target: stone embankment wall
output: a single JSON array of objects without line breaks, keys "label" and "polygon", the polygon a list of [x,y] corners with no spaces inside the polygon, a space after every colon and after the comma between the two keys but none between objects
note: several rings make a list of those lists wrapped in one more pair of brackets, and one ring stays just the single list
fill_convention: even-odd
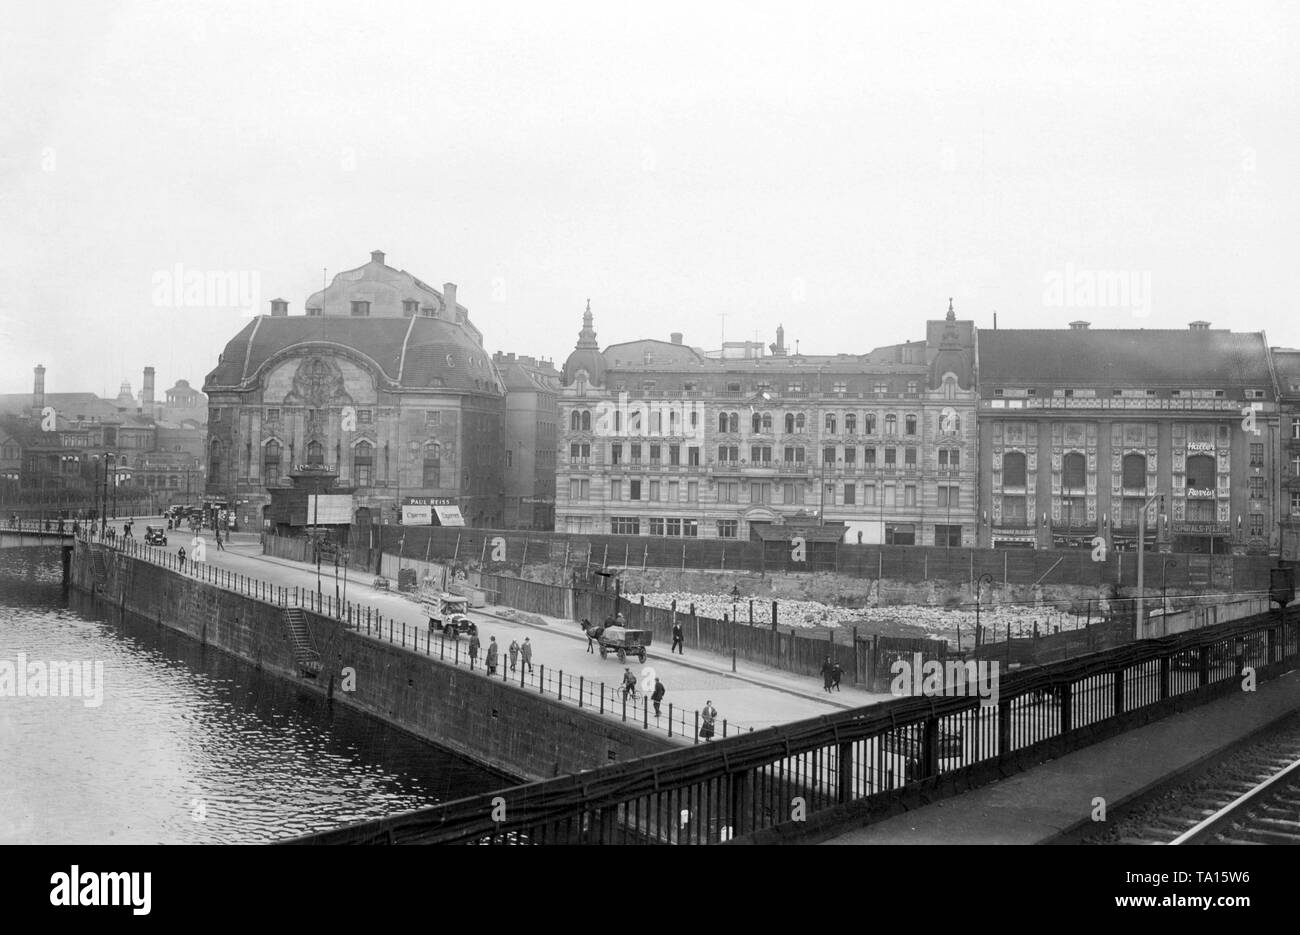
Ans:
[{"label": "stone embankment wall", "polygon": [[[106,575],[97,580],[87,544],[78,542],[71,563],[71,584],[109,603],[191,637],[299,684],[305,690],[322,694],[415,735],[515,777],[530,781],[584,770],[671,749],[666,738],[573,707],[546,696],[439,661],[349,630],[337,621],[308,612],[304,614],[323,665],[318,678],[300,676],[281,607],[118,553],[106,552]],[[352,690],[344,690],[345,669],[355,674]]]}]

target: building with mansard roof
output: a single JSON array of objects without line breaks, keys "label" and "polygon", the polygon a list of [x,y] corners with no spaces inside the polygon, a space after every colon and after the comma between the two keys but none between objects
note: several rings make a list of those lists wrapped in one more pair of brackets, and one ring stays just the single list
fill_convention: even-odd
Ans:
[{"label": "building with mansard roof", "polygon": [[337,274],[326,288],[307,297],[303,315],[290,315],[287,300],[272,299],[270,313],[254,319],[228,342],[203,387],[208,397],[208,496],[238,504],[238,514],[259,516],[270,501],[270,490],[287,486],[290,472],[299,469],[336,474],[340,488],[354,490],[359,522],[393,522],[404,498],[441,498],[458,507],[468,524],[496,526],[503,522],[502,459],[506,391],[500,375],[465,307],[457,303],[455,283],[434,290],[410,273],[387,266],[383,252],[374,251],[368,264]]},{"label": "building with mansard roof", "polygon": [[1279,453],[1278,405],[1272,361],[1264,333],[1211,329],[1208,322],[1193,322],[1187,330],[1094,330],[1081,320],[1067,329],[983,330],[978,334],[981,511],[979,544],[999,547],[1092,548],[1099,539],[1110,548],[1134,549],[1145,504],[1148,547],[1205,554],[1266,553],[1278,549]]},{"label": "building with mansard roof", "polygon": [[928,323],[925,340],[878,348],[863,354],[813,355],[790,351],[780,326],[774,343],[728,342],[712,353],[685,344],[682,334],[624,342],[599,349],[589,302],[578,339],[562,370],[560,405],[562,441],[557,472],[556,529],[566,532],[731,539],[757,538],[771,526],[814,523],[835,526],[846,542],[973,546],[976,534],[974,323],[958,320],[950,301],[946,318]]}]

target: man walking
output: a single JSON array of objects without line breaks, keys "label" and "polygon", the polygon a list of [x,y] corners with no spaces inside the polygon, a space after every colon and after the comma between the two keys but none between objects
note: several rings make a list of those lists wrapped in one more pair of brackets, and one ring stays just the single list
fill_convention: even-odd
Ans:
[{"label": "man walking", "polygon": [[521,648],[521,656],[523,665],[527,666],[529,674],[533,673],[532,656],[532,646],[529,637],[526,636]]},{"label": "man walking", "polygon": [[216,532],[216,542],[218,550],[224,551],[223,539],[219,527]]},{"label": "man walking", "polygon": [[516,672],[517,660],[520,649],[518,641],[513,639],[508,649],[510,662],[510,672]]},{"label": "man walking", "polygon": [[670,653],[675,651],[680,654],[684,654],[683,648],[683,631],[680,622],[674,622],[672,633],[673,641]]},{"label": "man walking", "polygon": [[833,678],[834,676],[834,667],[829,656],[827,656],[821,668],[821,672],[824,680],[824,689],[827,693],[831,692]]},{"label": "man walking", "polygon": [[651,696],[652,701],[656,718],[660,717],[661,712],[660,705],[667,690],[660,679],[656,677],[655,682],[655,686]]},{"label": "man walking", "polygon": [[491,675],[495,674],[498,662],[498,656],[499,648],[494,636],[491,635],[486,657],[487,674]]},{"label": "man walking", "polygon": [[186,553],[185,549],[182,545],[178,550],[179,568],[183,573],[186,559]]}]

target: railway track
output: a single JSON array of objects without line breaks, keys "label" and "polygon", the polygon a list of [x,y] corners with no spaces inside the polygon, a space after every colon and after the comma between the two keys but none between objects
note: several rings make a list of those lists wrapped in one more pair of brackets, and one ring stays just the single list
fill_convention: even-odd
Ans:
[{"label": "railway track", "polygon": [[1276,731],[1231,752],[1196,775],[1150,795],[1123,810],[1104,831],[1083,839],[1082,844],[1300,844],[1300,718],[1293,718]]}]

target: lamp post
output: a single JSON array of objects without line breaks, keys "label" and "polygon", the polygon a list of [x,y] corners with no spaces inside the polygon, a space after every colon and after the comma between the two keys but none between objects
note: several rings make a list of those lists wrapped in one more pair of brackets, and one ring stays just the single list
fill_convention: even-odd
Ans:
[{"label": "lamp post", "polygon": [[732,622],[734,623],[737,618],[737,607],[740,596],[738,586],[733,585],[731,595],[733,603]]},{"label": "lamp post", "polygon": [[1168,615],[1167,598],[1167,569],[1172,566],[1177,567],[1177,561],[1170,559],[1162,562],[1162,610],[1164,614]]},{"label": "lamp post", "polygon": [[986,581],[991,585],[994,579],[991,574],[985,573],[977,580],[976,587],[976,616],[975,639],[975,648],[978,648],[982,643],[982,628],[980,620],[981,602],[981,593],[982,587]]}]

